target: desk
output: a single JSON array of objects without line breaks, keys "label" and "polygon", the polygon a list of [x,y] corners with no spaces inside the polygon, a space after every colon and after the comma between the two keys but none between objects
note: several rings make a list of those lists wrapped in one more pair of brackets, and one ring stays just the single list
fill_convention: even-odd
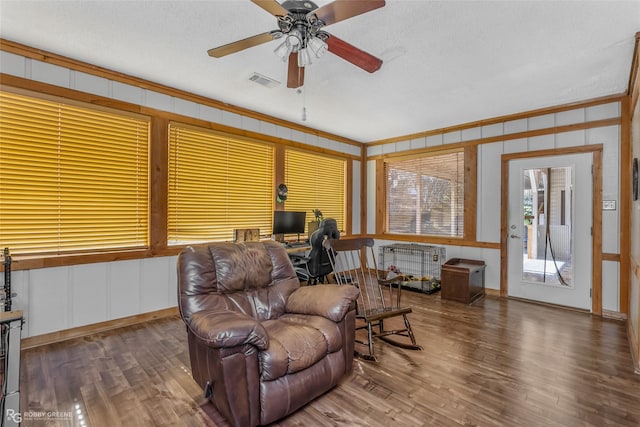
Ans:
[{"label": "desk", "polygon": [[[311,250],[312,248],[310,243],[306,242],[303,243],[305,244],[293,246],[289,246],[284,242],[280,242],[285,249],[287,253],[291,254],[295,254],[301,252],[307,252]],[[274,241],[271,239],[263,239],[260,241]]]},{"label": "desk", "polygon": [[311,246],[310,245],[298,246],[294,246],[288,247],[290,246],[283,245],[285,249],[288,254],[293,254],[301,252],[306,252],[311,250]]},{"label": "desk", "polygon": [[308,273],[307,268],[307,262],[310,260],[306,257],[311,249],[310,245],[293,246],[289,247],[285,245],[283,245],[295,269],[299,279],[307,280]]}]

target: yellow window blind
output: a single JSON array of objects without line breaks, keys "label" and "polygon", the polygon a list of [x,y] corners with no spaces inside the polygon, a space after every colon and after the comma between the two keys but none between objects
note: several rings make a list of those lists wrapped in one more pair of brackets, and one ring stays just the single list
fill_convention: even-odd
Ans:
[{"label": "yellow window blind", "polygon": [[149,203],[148,162],[149,120],[140,116],[125,115],[2,91],[0,95],[0,246],[9,248],[14,254],[35,253],[61,253],[122,248],[140,248],[148,245]]},{"label": "yellow window blind", "polygon": [[325,218],[334,218],[340,230],[345,230],[346,194],[346,160],[315,153],[292,149],[286,149],[285,154],[285,181],[288,187],[288,197],[285,203],[285,211],[307,211],[307,221],[314,220],[313,209],[319,209]]},{"label": "yellow window blind", "polygon": [[386,209],[386,231],[390,233],[462,237],[464,224],[464,153],[460,151],[427,156],[393,159],[386,159],[384,164]]},{"label": "yellow window blind", "polygon": [[210,131],[172,123],[170,127],[169,156],[168,227],[168,244],[179,244],[209,241],[231,241],[235,228],[259,228],[262,235],[270,234],[274,195],[274,166],[273,149],[271,145],[238,138]]}]

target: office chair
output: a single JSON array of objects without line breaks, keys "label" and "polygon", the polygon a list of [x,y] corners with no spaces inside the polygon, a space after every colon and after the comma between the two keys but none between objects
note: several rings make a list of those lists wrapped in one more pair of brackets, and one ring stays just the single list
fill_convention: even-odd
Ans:
[{"label": "office chair", "polygon": [[338,229],[336,219],[328,218],[321,221],[317,229],[312,234],[310,238],[311,249],[308,256],[304,257],[293,257],[294,267],[297,275],[300,281],[306,281],[308,285],[314,285],[319,282],[324,283],[326,276],[333,271],[329,258],[323,246],[324,239],[339,239],[340,233]]}]

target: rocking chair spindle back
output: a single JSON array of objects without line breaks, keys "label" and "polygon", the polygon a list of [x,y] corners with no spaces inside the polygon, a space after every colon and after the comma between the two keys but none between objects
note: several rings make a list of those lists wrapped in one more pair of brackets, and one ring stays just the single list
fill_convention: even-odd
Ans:
[{"label": "rocking chair spindle back", "polygon": [[[364,324],[356,329],[367,329],[367,341],[355,340],[368,347],[368,354],[358,354],[358,356],[368,360],[377,360],[374,354],[373,339],[379,338],[393,345],[408,349],[421,350],[422,348],[417,344],[407,315],[412,311],[411,307],[401,305],[401,286],[402,276],[398,276],[388,280],[384,278],[378,270],[374,250],[374,241],[370,238],[357,238],[337,240],[332,239],[324,241],[324,246],[332,266],[335,280],[338,284],[356,286],[360,292],[357,302],[356,318]],[[404,325],[397,329],[386,329],[384,321],[393,317],[401,317]],[[388,336],[405,337],[401,340]]]}]

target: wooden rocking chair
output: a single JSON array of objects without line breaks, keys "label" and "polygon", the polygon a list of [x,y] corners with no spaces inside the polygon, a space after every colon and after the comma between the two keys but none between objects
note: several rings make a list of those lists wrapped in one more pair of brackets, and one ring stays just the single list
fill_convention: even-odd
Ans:
[{"label": "wooden rocking chair", "polygon": [[[378,271],[374,250],[374,241],[370,238],[357,238],[338,240],[325,240],[323,244],[333,268],[333,273],[335,280],[338,284],[355,286],[361,291],[357,301],[356,318],[364,322],[364,326],[357,326],[356,329],[367,329],[367,341],[355,341],[368,347],[368,355],[356,352],[357,356],[367,360],[377,360],[374,354],[373,339],[379,338],[393,345],[408,349],[423,350],[416,342],[407,314],[413,312],[410,306],[401,306],[401,288],[400,283],[402,276],[387,280],[380,276],[385,273]],[[389,330],[385,329],[385,319],[402,316],[405,328]],[[403,342],[388,336],[395,335],[409,338]]]}]

